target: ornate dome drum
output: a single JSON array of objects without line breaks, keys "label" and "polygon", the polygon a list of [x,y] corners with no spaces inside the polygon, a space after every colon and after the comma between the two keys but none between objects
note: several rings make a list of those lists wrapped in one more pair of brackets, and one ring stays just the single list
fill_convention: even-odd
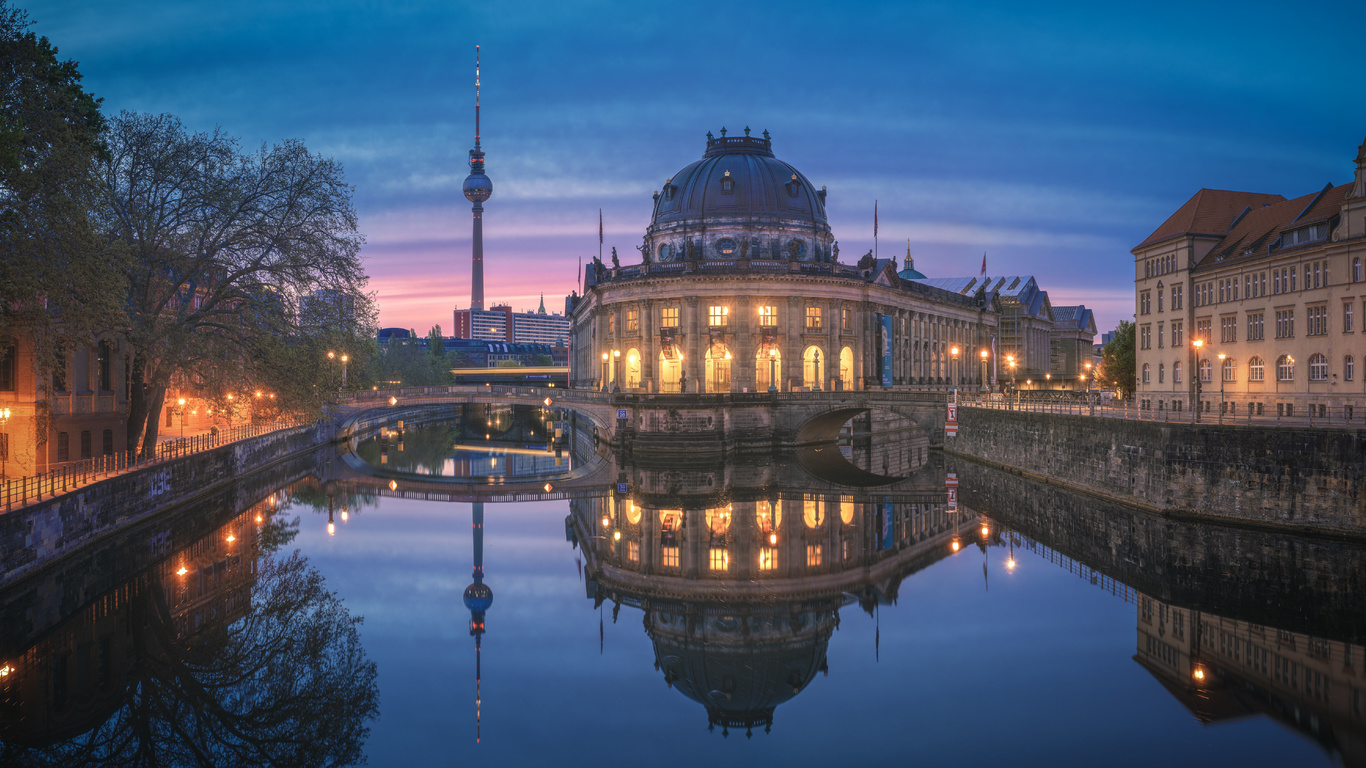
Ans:
[{"label": "ornate dome drum", "polygon": [[825,211],[825,189],[818,189],[798,170],[774,156],[767,130],[762,138],[750,136],[748,127],[743,137],[709,136],[704,157],[674,174],[654,196],[654,213],[642,247],[654,262],[752,259],[831,262],[832,238]]}]

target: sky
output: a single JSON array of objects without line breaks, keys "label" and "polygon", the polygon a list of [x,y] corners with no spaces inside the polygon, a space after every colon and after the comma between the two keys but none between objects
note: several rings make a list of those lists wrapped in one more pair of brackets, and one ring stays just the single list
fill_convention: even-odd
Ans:
[{"label": "sky", "polygon": [[483,146],[494,191],[484,217],[486,302],[557,311],[576,285],[577,263],[596,255],[599,208],[607,242],[630,264],[652,213],[651,192],[704,151],[707,131],[770,130],[775,154],[830,191],[826,210],[846,263],[873,247],[873,202],[879,210],[879,255],[904,258],[908,242],[917,269],[931,277],[977,275],[985,252],[989,274],[1034,274],[1054,305],[1086,304],[1103,332],[1133,315],[1133,248],[1201,187],[1300,195],[1350,180],[1366,124],[1360,37],[1366,4],[1356,3],[892,3],[384,2],[368,0],[201,2],[20,0],[37,30],[74,61],[109,115],[125,110],[178,115],[193,131],[221,127],[248,148],[293,138],[343,163],[366,241],[363,258],[384,326],[452,331],[452,309],[470,305],[471,212],[460,191],[473,138],[474,46],[482,44]]}]

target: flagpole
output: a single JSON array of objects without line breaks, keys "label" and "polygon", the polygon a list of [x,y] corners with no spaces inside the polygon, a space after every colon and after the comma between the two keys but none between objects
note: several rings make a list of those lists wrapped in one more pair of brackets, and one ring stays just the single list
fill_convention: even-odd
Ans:
[{"label": "flagpole", "polygon": [[875,200],[874,230],[875,244],[874,255],[876,260],[878,256],[878,220],[877,207],[878,203],[876,199]]},{"label": "flagpole", "polygon": [[604,237],[603,228],[602,210],[600,207],[599,246],[599,262],[601,262],[602,258],[603,241]]}]

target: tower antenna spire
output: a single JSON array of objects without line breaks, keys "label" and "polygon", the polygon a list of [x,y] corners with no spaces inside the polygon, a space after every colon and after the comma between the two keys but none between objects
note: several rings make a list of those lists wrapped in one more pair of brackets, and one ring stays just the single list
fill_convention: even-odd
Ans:
[{"label": "tower antenna spire", "polygon": [[476,151],[480,148],[480,47],[477,43],[476,48],[476,63],[475,78],[476,98],[475,113],[476,123],[475,146]]}]

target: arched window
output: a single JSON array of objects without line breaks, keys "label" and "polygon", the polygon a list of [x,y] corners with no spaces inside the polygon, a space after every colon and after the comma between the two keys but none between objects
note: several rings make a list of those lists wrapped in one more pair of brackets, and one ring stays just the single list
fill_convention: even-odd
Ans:
[{"label": "arched window", "polygon": [[641,376],[642,362],[640,353],[637,349],[633,348],[628,350],[627,357],[625,379],[625,387],[629,389],[639,389],[641,385]]},{"label": "arched window", "polygon": [[847,391],[854,389],[854,356],[851,348],[847,346],[841,350],[840,357],[839,377],[842,390]]},{"label": "arched window", "polygon": [[1287,355],[1281,355],[1277,361],[1277,381],[1293,381],[1294,377],[1294,362],[1293,358]]},{"label": "arched window", "polygon": [[827,361],[819,347],[812,345],[803,352],[803,386],[808,390],[818,390],[823,388],[821,383],[824,377],[824,372]]},{"label": "arched window", "polygon": [[782,362],[781,352],[774,346],[761,346],[756,354],[755,365],[756,391],[761,392],[767,391],[772,386],[776,386],[781,376]]},{"label": "arched window", "polygon": [[1207,358],[1199,360],[1199,376],[1201,382],[1206,383],[1212,381],[1212,368],[1210,360]]},{"label": "arched window", "polygon": [[806,528],[818,528],[822,526],[826,519],[824,504],[824,497],[816,494],[803,494],[803,517]]},{"label": "arched window", "polygon": [[1233,358],[1228,358],[1223,361],[1222,372],[1222,382],[1236,382],[1236,362]]},{"label": "arched window", "polygon": [[1253,356],[1249,362],[1249,381],[1259,382],[1264,380],[1264,364],[1261,358]]},{"label": "arched window", "polygon": [[705,379],[706,393],[726,393],[731,391],[731,370],[732,354],[724,343],[709,344],[705,358]]},{"label": "arched window", "polygon": [[1328,367],[1326,358],[1324,355],[1316,353],[1309,358],[1309,377],[1310,381],[1328,381]]},{"label": "arched window", "polygon": [[1150,366],[1148,363],[1144,363],[1142,370],[1142,383],[1146,384],[1150,383]]},{"label": "arched window", "polygon": [[681,391],[683,362],[683,355],[677,346],[670,346],[660,352],[659,359],[660,392],[668,393]]},{"label": "arched window", "polygon": [[1182,364],[1179,360],[1173,363],[1173,382],[1177,384],[1182,383]]},{"label": "arched window", "polygon": [[1344,369],[1344,380],[1351,381],[1354,379],[1354,358],[1351,354],[1344,357],[1343,371]]}]

